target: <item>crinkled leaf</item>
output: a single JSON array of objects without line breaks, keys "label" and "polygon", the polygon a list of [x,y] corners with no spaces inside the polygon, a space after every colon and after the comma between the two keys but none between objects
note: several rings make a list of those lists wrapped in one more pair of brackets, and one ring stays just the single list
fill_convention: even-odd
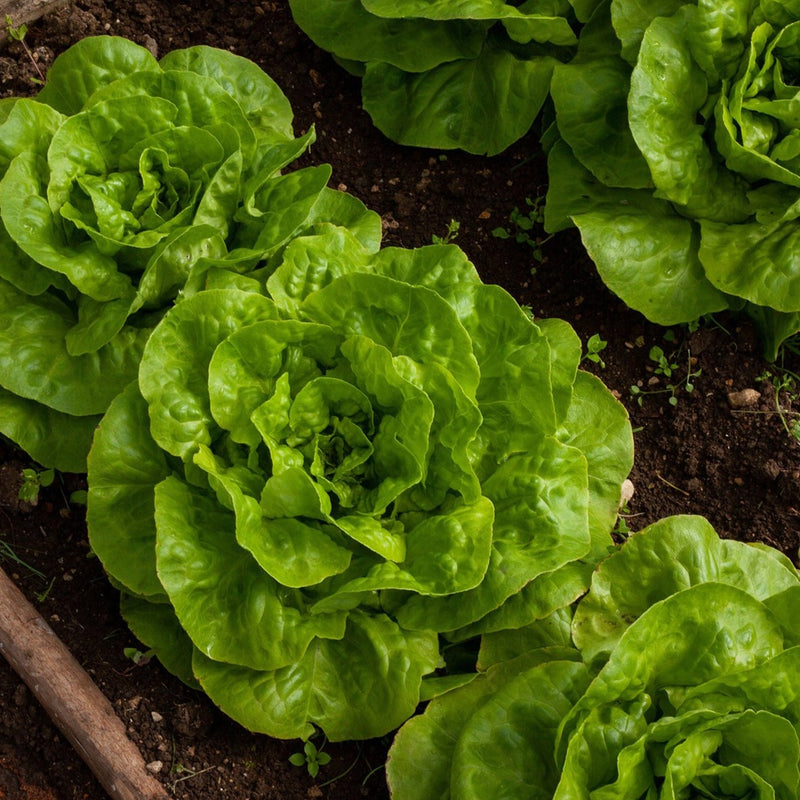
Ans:
[{"label": "crinkled leaf", "polygon": [[262,570],[249,552],[239,547],[236,540],[234,515],[216,503],[213,497],[202,493],[174,477],[168,477],[156,487],[157,566],[158,574],[181,623],[197,647],[210,657],[259,670],[272,670],[299,662],[314,639],[342,638],[346,617],[342,614],[309,615],[301,596],[288,597],[280,585]]},{"label": "crinkled leaf", "polygon": [[48,71],[47,83],[37,96],[37,100],[47,104],[64,114],[74,114],[80,111],[90,96],[99,88],[139,70],[158,70],[158,63],[149,51],[129,40],[120,37],[100,36],[80,40],[57,58]]},{"label": "crinkled leaf", "polygon": [[495,506],[494,539],[490,562],[484,579],[474,590],[440,598],[412,597],[397,611],[397,618],[405,627],[423,629],[430,627],[443,631],[452,631],[476,621],[495,609],[535,578],[587,554],[590,548],[587,501],[588,478],[586,462],[580,452],[545,437],[537,450],[509,458],[484,484],[484,493]]},{"label": "crinkled leaf", "polygon": [[459,148],[471,153],[493,155],[504,150],[528,131],[548,94],[550,79],[555,60],[548,56],[539,56],[524,60],[516,58],[511,52],[487,43],[477,58],[446,63],[422,73],[410,73],[385,63],[368,63],[362,85],[363,105],[377,127],[390,138],[402,144],[444,149]]},{"label": "crinkled leaf", "polygon": [[800,227],[795,220],[787,223],[767,224],[752,222],[734,225],[702,221],[699,256],[708,278],[720,291],[743,297],[754,303],[787,313],[796,312],[800,307],[800,260],[797,249],[800,238]]},{"label": "crinkled leaf", "polygon": [[[559,782],[560,772],[553,756],[553,749],[559,725],[586,688],[589,678],[584,664],[567,661],[553,661],[525,671],[495,693],[472,714],[462,731],[453,755],[450,796],[455,800],[483,797],[527,798],[533,792],[542,797],[551,796]],[[526,753],[524,760],[519,758],[520,753]]]},{"label": "crinkled leaf", "polygon": [[268,298],[248,292],[216,290],[194,295],[176,306],[169,312],[148,341],[143,354],[139,374],[140,389],[149,404],[153,437],[166,451],[178,456],[190,454],[199,444],[209,444],[216,426],[211,415],[208,397],[208,366],[215,349],[229,334],[249,324],[278,317],[276,307]]},{"label": "crinkled leaf", "polygon": [[88,460],[90,477],[87,508],[87,520],[90,544],[107,572],[134,594],[146,596],[164,596],[164,590],[156,573],[155,487],[170,474],[170,467],[163,451],[151,438],[148,427],[147,407],[134,382],[112,402],[97,430]]},{"label": "crinkled leaf", "polygon": [[700,242],[699,229],[689,220],[678,215],[653,216],[632,205],[623,214],[614,208],[602,209],[576,215],[574,219],[587,250],[606,285],[630,307],[641,312],[650,320],[663,326],[694,320],[705,314],[728,308],[728,300],[708,279],[698,256]]},{"label": "crinkled leaf", "polygon": [[166,70],[186,70],[213,78],[223,89],[235,99],[245,113],[261,142],[279,142],[293,136],[292,124],[293,113],[288,100],[275,82],[252,61],[224,50],[205,46],[195,46],[170,52],[160,60],[160,66]]},{"label": "crinkled leaf", "polygon": [[606,657],[613,651],[623,633],[648,608],[663,599],[697,584],[711,581],[735,586],[762,601],[789,588],[800,586],[796,571],[788,560],[768,557],[773,551],[762,551],[735,541],[720,540],[709,523],[702,517],[676,516],[655,523],[629,539],[624,548],[602,563],[593,578],[590,593],[579,605],[575,615],[573,635],[587,662]]},{"label": "crinkled leaf", "polygon": [[81,416],[102,413],[116,394],[134,378],[149,330],[127,327],[108,344],[93,353],[73,357],[67,352],[65,338],[76,321],[73,311],[52,293],[30,298],[2,280],[0,284],[0,384],[15,394],[32,399],[63,413]]},{"label": "crinkled leaf", "polygon": [[434,633],[404,632],[387,617],[351,613],[344,637],[338,641],[315,640],[301,660],[280,670],[261,672],[213,661],[195,652],[194,671],[206,692],[225,712],[250,730],[281,738],[307,738],[318,724],[331,741],[370,738],[386,734],[412,714],[418,702],[422,677],[437,666],[438,652]]}]

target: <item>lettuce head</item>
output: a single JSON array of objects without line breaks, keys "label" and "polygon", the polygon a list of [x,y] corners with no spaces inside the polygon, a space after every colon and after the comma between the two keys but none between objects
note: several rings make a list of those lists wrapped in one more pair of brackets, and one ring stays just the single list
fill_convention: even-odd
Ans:
[{"label": "lettuce head", "polygon": [[91,545],[123,593],[123,613],[134,631],[176,675],[202,687],[224,711],[250,729],[283,738],[308,737],[318,725],[332,741],[381,736],[401,724],[441,681],[465,679],[442,658],[444,644],[476,639],[480,632],[524,625],[574,601],[587,587],[593,566],[608,549],[622,482],[632,463],[632,436],[626,413],[599,380],[578,370],[580,343],[568,324],[554,320],[535,323],[504,290],[483,284],[461,250],[452,245],[370,252],[345,228],[329,225],[293,240],[265,284],[247,276],[220,275],[215,288],[197,292],[167,311],[145,344],[137,379],[114,400],[99,426],[89,458],[88,522]]},{"label": "lettuce head", "polygon": [[[54,61],[46,85],[35,99],[13,98],[0,101],[0,429],[42,464],[68,471],[83,471],[93,429],[110,402],[136,375],[144,343],[161,316],[179,297],[206,286],[216,272],[249,273],[260,269],[298,232],[322,220],[342,221],[357,227],[359,201],[346,202],[325,186],[331,171],[326,165],[283,176],[279,171],[301,154],[314,137],[313,130],[296,140],[291,130],[292,112],[284,93],[254,63],[225,51],[202,46],[171,52],[158,62],[148,50],[118,37],[95,37],[80,41]],[[377,247],[381,227],[375,214],[361,230]]]},{"label": "lettuce head", "polygon": [[519,630],[486,634],[481,649],[482,672],[471,683],[434,699],[424,713],[403,725],[390,751],[387,770],[394,800],[476,800],[480,798],[622,798],[729,797],[797,798],[800,791],[800,691],[796,680],[800,663],[800,580],[792,562],[771,548],[720,540],[707,521],[699,517],[670,517],[644,529],[598,566],[588,594],[573,607]]},{"label": "lettuce head", "polygon": [[725,309],[747,309],[761,330],[767,356],[773,359],[782,340],[800,329],[800,193],[800,120],[794,112],[800,87],[797,68],[800,13],[794,3],[741,0],[663,3],[602,0],[582,30],[577,56],[569,63],[556,65],[551,86],[558,134],[550,150],[547,227],[553,231],[574,223],[606,284],[630,306],[659,324],[672,325]]}]

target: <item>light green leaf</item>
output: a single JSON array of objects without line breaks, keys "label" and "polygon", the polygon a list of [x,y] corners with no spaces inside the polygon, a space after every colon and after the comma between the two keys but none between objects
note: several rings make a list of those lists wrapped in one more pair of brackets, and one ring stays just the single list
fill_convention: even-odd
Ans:
[{"label": "light green leaf", "polygon": [[684,6],[673,18],[657,18],[646,31],[637,63],[632,71],[628,107],[631,133],[647,163],[657,190],[655,195],[681,205],[688,216],[714,219],[729,223],[745,220],[750,212],[743,180],[724,167],[709,147],[705,125],[698,123],[710,89],[705,75],[692,58],[686,34],[693,24],[694,7]]},{"label": "light green leaf", "polygon": [[[553,661],[525,671],[495,693],[472,714],[461,733],[453,755],[451,786],[451,800],[465,800],[482,797],[528,798],[532,796],[547,797],[553,795],[561,774],[552,754],[559,725],[586,688],[589,679],[585,665],[568,661]],[[526,758],[519,759],[520,753],[526,753]]]},{"label": "light green leaf", "polygon": [[346,335],[366,337],[389,351],[394,356],[404,355],[423,363],[439,364],[451,373],[468,394],[476,390],[479,378],[477,363],[471,353],[471,342],[467,332],[458,320],[454,311],[439,295],[424,287],[407,285],[383,276],[347,275],[307,298],[301,308],[301,313],[314,321],[325,324]]},{"label": "light green leaf", "polygon": [[512,39],[521,43],[533,41],[567,45],[576,44],[576,38],[565,17],[549,14],[545,11],[540,13],[530,8],[533,4],[529,3],[518,8],[501,0],[427,0],[402,0],[396,3],[389,0],[362,0],[362,4],[367,11],[379,17],[402,19],[418,18],[432,20],[472,20],[501,21]]},{"label": "light green leaf", "polygon": [[208,366],[215,349],[230,334],[247,325],[277,317],[277,310],[271,300],[260,295],[234,290],[211,290],[193,295],[170,310],[148,341],[143,354],[139,372],[140,390],[149,404],[153,438],[168,452],[181,457],[188,456],[201,444],[209,444],[216,427],[209,405],[208,392]]},{"label": "light green leaf", "polygon": [[86,469],[86,459],[95,429],[100,419],[99,415],[77,417],[54,410],[33,400],[26,399],[0,388],[0,432],[8,437],[29,454],[33,460],[45,467],[57,469],[62,472],[84,473]]},{"label": "light green leaf", "polygon": [[800,238],[800,228],[796,221],[768,224],[753,222],[734,225],[702,221],[699,257],[708,278],[719,290],[744,298],[758,305],[787,313],[797,312],[800,308],[800,260],[797,249]]},{"label": "light green leaf", "polygon": [[7,117],[0,127],[0,174],[4,173],[12,159],[22,151],[31,151],[42,157],[46,156],[52,137],[64,120],[63,116],[48,105],[26,98],[19,98],[11,108]]},{"label": "light green leaf", "polygon": [[[399,800],[429,800],[433,798],[450,799],[452,761],[462,733],[473,714],[519,674],[536,667],[548,658],[538,652],[527,654],[515,660],[501,663],[481,674],[468,684],[435,698],[422,713],[406,722],[395,737],[387,759],[386,772],[391,794]],[[419,769],[419,764],[425,764],[425,769]]]},{"label": "light green leaf", "polygon": [[315,227],[320,232],[310,235],[302,236],[290,242],[283,253],[281,263],[268,279],[266,285],[268,293],[282,309],[296,314],[301,302],[308,296],[342,275],[354,272],[370,272],[375,271],[368,265],[369,254],[362,244],[347,228],[334,226],[330,224],[320,224]]},{"label": "light green leaf", "polygon": [[75,246],[67,240],[60,223],[53,214],[46,198],[48,169],[42,158],[31,152],[24,152],[14,158],[0,184],[0,204],[6,229],[13,240],[31,259],[52,270],[63,274],[82,292],[102,301],[115,299],[130,293],[131,281],[129,276],[120,272],[114,259],[84,242]]},{"label": "light green leaf", "polygon": [[216,80],[205,75],[184,71],[163,71],[159,68],[154,71],[141,71],[100,89],[93,94],[87,106],[92,107],[108,102],[118,106],[135,108],[142,95],[150,101],[162,99],[172,106],[174,115],[173,124],[177,127],[190,127],[221,135],[225,127],[235,130],[235,136],[226,150],[226,156],[239,148],[248,158],[255,152],[255,134],[241,106]]},{"label": "light green leaf", "polygon": [[700,245],[698,228],[689,220],[677,215],[654,216],[632,205],[623,214],[613,208],[602,209],[576,215],[574,219],[588,253],[595,263],[604,283],[630,307],[644,314],[648,319],[661,325],[669,325],[696,320],[702,315],[722,310],[729,306],[725,295],[709,282],[697,253]]},{"label": "light green leaf", "polygon": [[212,78],[230,95],[234,98],[243,110],[260,141],[279,142],[293,136],[292,125],[293,112],[288,100],[275,82],[252,61],[224,50],[205,46],[195,46],[189,48],[171,51],[158,62],[163,70],[185,70]]},{"label": "light green leaf", "polygon": [[[599,775],[608,774],[608,762],[615,763],[619,749],[637,738],[646,721],[643,710],[657,690],[666,686],[694,686],[762,664],[783,650],[783,638],[779,625],[760,601],[739,589],[721,583],[707,582],[692,586],[651,605],[622,636],[606,664],[579,701],[575,704],[561,727],[557,744],[557,759],[563,766],[564,781],[556,796],[573,784],[596,788]],[[613,711],[621,717],[598,726],[597,721]],[[621,718],[630,718],[630,725]]]},{"label": "light green leaf", "polygon": [[617,57],[606,57],[555,65],[552,78],[551,93],[556,108],[558,131],[571,148],[575,157],[604,185],[613,187],[644,188],[652,186],[650,171],[630,132],[627,107],[630,84],[630,68]]},{"label": "light green leaf", "polygon": [[339,641],[315,640],[298,663],[270,672],[260,672],[212,661],[197,652],[194,661],[194,671],[207,693],[225,712],[250,730],[281,738],[307,738],[318,724],[331,741],[372,738],[386,734],[412,715],[419,699],[421,678],[437,666],[438,650],[434,633],[406,633],[386,617],[353,612],[349,617],[345,636]]},{"label": "light green leaf", "polygon": [[326,187],[322,191],[312,209],[308,221],[309,226],[329,223],[346,228],[358,239],[368,252],[377,253],[382,239],[382,220],[379,214],[369,209],[359,200],[349,193],[331,189]]},{"label": "light green leaf", "polygon": [[676,516],[664,519],[631,536],[622,549],[602,563],[593,578],[590,592],[578,606],[573,623],[573,635],[587,662],[605,658],[612,652],[626,629],[653,604],[698,583],[713,582],[734,586],[762,601],[800,583],[796,570],[789,564],[753,547],[734,541],[721,540],[704,517]]},{"label": "light green leaf", "polygon": [[[248,217],[258,221],[257,235],[251,249],[270,252],[285,244],[305,225],[311,224],[310,215],[331,174],[331,165],[324,164],[316,167],[310,167],[281,176],[274,177],[262,184],[254,194],[243,199]],[[241,210],[236,217],[241,221],[246,219]]]},{"label": "light green leaf", "polygon": [[239,547],[236,540],[234,515],[215,502],[213,496],[204,494],[174,477],[168,477],[156,487],[157,569],[160,580],[170,598],[181,624],[197,647],[209,657],[258,670],[274,670],[300,661],[312,641],[318,638],[342,638],[346,617],[341,613],[309,615],[301,593],[290,595],[260,567],[249,552]]},{"label": "light green leaf", "polygon": [[586,461],[579,451],[561,444],[550,438],[544,438],[536,450],[509,458],[483,485],[485,494],[495,507],[494,541],[489,565],[484,580],[473,590],[440,598],[412,597],[397,611],[397,618],[406,628],[454,631],[482,618],[537,577],[586,555],[590,548],[587,501],[588,478]]},{"label": "light green leaf", "polygon": [[214,351],[208,367],[208,394],[211,412],[217,424],[231,432],[234,441],[256,445],[262,440],[253,414],[275,394],[279,380],[287,380],[294,394],[310,380],[322,374],[325,369],[334,366],[341,340],[329,327],[312,323],[275,319],[245,326],[229,335]]},{"label": "light green leaf", "polygon": [[319,47],[334,53],[339,57],[358,62],[383,62],[411,72],[423,72],[445,62],[465,58],[474,58],[479,53],[488,25],[463,21],[432,21],[409,18],[386,20],[367,10],[360,0],[339,0],[321,3],[316,0],[289,0],[294,21]]},{"label": "light green leaf", "polygon": [[159,70],[158,63],[148,50],[129,40],[120,37],[101,36],[81,39],[56,59],[48,71],[47,83],[37,96],[39,102],[46,103],[64,114],[76,114],[83,108],[87,100],[97,89],[140,70]]},{"label": "light green leaf", "polygon": [[494,155],[501,152],[529,130],[548,94],[554,59],[548,56],[539,56],[524,60],[516,58],[511,52],[487,43],[477,58],[446,63],[422,73],[405,72],[386,63],[368,62],[362,85],[363,106],[379,129],[391,139],[401,144],[443,149],[459,148],[474,154]]},{"label": "light green leaf", "polygon": [[628,0],[611,0],[611,13],[614,30],[621,43],[621,54],[629,63],[634,64],[636,60],[643,36],[655,18],[662,16],[669,17],[686,4],[681,0],[642,0],[635,2]]},{"label": "light green leaf", "polygon": [[412,249],[396,247],[384,247],[375,256],[372,265],[377,273],[411,284],[425,286],[447,297],[447,291],[461,283],[479,283],[480,279],[475,268],[461,248],[451,244],[433,245]]},{"label": "light green leaf", "polygon": [[135,377],[138,364],[149,330],[126,327],[110,342],[96,352],[74,357],[66,349],[66,335],[76,322],[74,312],[52,293],[31,297],[20,292],[4,281],[0,281],[0,384],[15,394],[35,400],[63,413],[81,416],[103,413],[112,399]]},{"label": "light green leaf", "polygon": [[164,591],[156,572],[155,487],[172,472],[164,453],[149,436],[147,407],[134,382],[112,402],[97,431],[88,460],[89,486],[87,508],[87,522],[91,547],[109,574],[135,595],[164,597]]},{"label": "light green leaf", "polygon": [[627,411],[611,394],[601,380],[583,371],[578,371],[569,412],[557,435],[560,440],[580,450],[587,459],[589,472],[589,523],[592,536],[607,545],[611,544],[609,537],[618,513],[621,493],[621,485],[633,467],[634,443]]}]

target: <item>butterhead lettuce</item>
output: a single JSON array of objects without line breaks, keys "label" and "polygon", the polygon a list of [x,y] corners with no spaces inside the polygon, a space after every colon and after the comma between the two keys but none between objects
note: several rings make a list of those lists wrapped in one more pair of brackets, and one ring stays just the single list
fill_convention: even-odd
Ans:
[{"label": "butterhead lettuce", "polygon": [[660,325],[688,322],[710,312],[746,307],[762,330],[766,354],[773,359],[782,340],[800,328],[800,266],[797,255],[800,127],[793,111],[798,96],[797,46],[800,17],[795,4],[741,0],[660,3],[602,0],[582,30],[577,56],[569,63],[556,65],[551,88],[559,137],[550,152],[547,227],[552,231],[575,224],[605,283],[629,305]]},{"label": "butterhead lettuce", "polygon": [[443,149],[458,148],[472,153],[496,155],[529,131],[548,94],[550,76],[557,60],[571,57],[576,43],[576,16],[570,2],[509,2],[497,0],[289,0],[295,21],[318,46],[333,53],[340,63],[362,79],[363,106],[382,133],[402,144]]},{"label": "butterhead lettuce", "polygon": [[800,660],[800,581],[792,562],[770,548],[720,540],[704,518],[673,516],[639,532],[598,567],[587,595],[572,609],[564,609],[524,629],[485,636],[480,656],[484,670],[473,682],[434,699],[424,713],[403,725],[390,751],[387,769],[393,800],[505,798],[668,798],[693,796],[796,798],[800,789],[800,696],[796,678]]},{"label": "butterhead lettuce", "polygon": [[631,465],[632,436],[625,412],[596,377],[577,371],[581,346],[570,326],[557,320],[535,323],[502,288],[483,284],[464,254],[453,245],[370,252],[345,228],[329,225],[291,241],[267,282],[222,274],[215,287],[188,296],[165,314],[145,344],[137,379],[113,402],[98,429],[89,458],[88,522],[91,545],[123,593],[123,613],[135,633],[178,675],[201,686],[224,711],[250,729],[285,738],[308,737],[317,725],[332,740],[378,737],[401,724],[442,679],[444,635],[450,643],[543,618],[585,592],[594,564],[608,549],[622,482]]},{"label": "butterhead lettuce", "polygon": [[[289,103],[275,83],[252,62],[224,51],[202,46],[175,51],[158,61],[147,50],[117,36],[82,39],[53,62],[46,85],[35,99],[10,98],[0,104],[0,429],[41,463],[69,471],[83,471],[92,431],[111,400],[135,377],[145,341],[161,315],[181,295],[204,287],[215,272],[249,273],[259,269],[299,231],[325,219],[356,227],[369,216],[355,198],[336,197],[326,186],[331,170],[326,165],[281,176],[281,169],[298,157],[313,139],[313,131],[295,140]],[[379,220],[375,214],[362,229],[377,247],[380,236]]]}]

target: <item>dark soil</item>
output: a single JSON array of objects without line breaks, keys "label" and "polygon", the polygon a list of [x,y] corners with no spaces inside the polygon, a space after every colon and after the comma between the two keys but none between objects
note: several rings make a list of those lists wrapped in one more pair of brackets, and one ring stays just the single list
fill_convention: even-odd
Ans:
[{"label": "dark soil", "polygon": [[[691,333],[683,326],[666,333],[629,310],[602,286],[573,231],[541,244],[543,262],[535,261],[532,246],[491,235],[496,227],[509,227],[513,208],[530,211],[526,201],[544,195],[546,177],[535,131],[503,155],[491,158],[401,148],[380,136],[360,107],[359,85],[293,25],[286,1],[157,3],[153,0],[82,0],[29,26],[26,39],[44,71],[54,56],[82,37],[106,33],[127,36],[162,55],[173,49],[202,43],[227,48],[260,64],[283,88],[295,109],[297,134],[315,124],[318,138],[305,162],[333,164],[333,185],[351,192],[384,217],[385,242],[414,248],[445,234],[451,218],[461,223],[457,238],[487,282],[500,283],[539,317],[561,317],[572,323],[584,342],[594,333],[609,343],[601,354],[606,368],[587,361],[585,366],[599,375],[629,409],[636,434],[635,493],[625,520],[632,531],[671,513],[705,514],[723,537],[770,543],[796,560],[800,541],[800,445],[788,434],[798,406],[792,385],[775,395],[780,379],[792,375],[762,361],[749,323],[723,316]],[[59,476],[34,507],[17,502],[21,469],[30,465],[25,455],[0,440],[0,562],[86,668],[126,722],[130,736],[174,797],[231,800],[283,798],[387,798],[381,766],[390,740],[325,746],[334,758],[314,780],[287,760],[299,745],[250,734],[220,714],[205,697],[185,687],[154,662],[135,666],[122,651],[137,644],[118,615],[116,596],[89,550],[81,507],[67,500],[82,484],[82,476]],[[10,667],[0,663],[0,799],[67,800],[103,798],[104,792]],[[0,96],[35,93],[35,71],[17,42],[0,50]],[[669,380],[658,374],[649,353],[657,344],[678,368]],[[761,395],[744,407],[732,407],[729,394],[754,389]],[[800,359],[788,353],[783,369],[800,371]],[[647,392],[640,406],[631,396],[632,384]],[[696,373],[691,394],[684,387],[689,366]],[[669,382],[677,386],[674,406],[669,403]]]}]

